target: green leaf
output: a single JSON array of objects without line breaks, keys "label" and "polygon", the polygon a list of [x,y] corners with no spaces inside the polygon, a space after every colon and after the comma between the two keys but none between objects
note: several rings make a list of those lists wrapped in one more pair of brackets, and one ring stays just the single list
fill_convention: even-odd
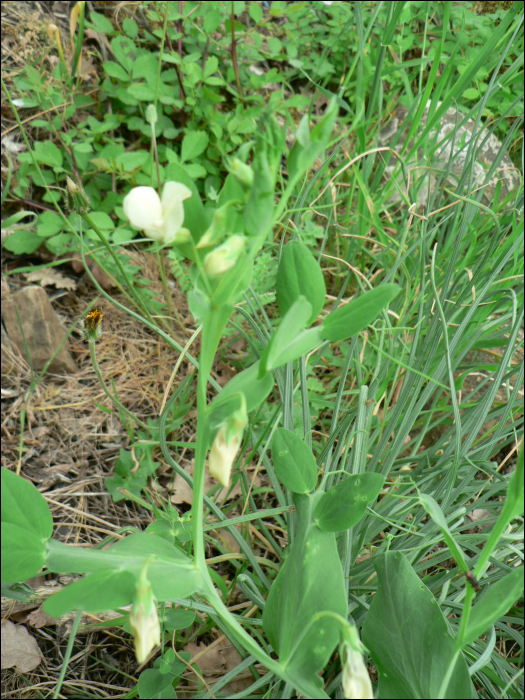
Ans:
[{"label": "green leaf", "polygon": [[338,115],[339,108],[335,97],[333,97],[328,106],[324,115],[314,129],[309,134],[309,116],[305,115],[300,125],[297,135],[297,139],[289,154],[287,163],[290,179],[296,181],[312,166],[316,159],[324,151],[328,144]]},{"label": "green leaf", "polygon": [[270,52],[272,55],[276,55],[280,53],[282,49],[282,42],[276,37],[271,37],[268,41],[268,45]]},{"label": "green leaf", "polygon": [[274,381],[272,375],[267,372],[262,379],[258,379],[259,365],[259,360],[249,368],[239,373],[229,381],[216,398],[210,403],[209,407],[210,413],[218,405],[230,397],[240,392],[244,394],[246,401],[246,410],[248,414],[259,406],[267,397],[270,393],[274,385]]},{"label": "green leaf", "polygon": [[221,15],[218,9],[212,9],[205,14],[204,24],[204,30],[207,35],[211,35],[215,31],[217,30],[221,23]]},{"label": "green leaf", "polygon": [[97,227],[103,230],[114,230],[115,225],[109,215],[104,212],[90,212],[90,217],[93,221]]},{"label": "green leaf", "polygon": [[295,434],[285,428],[276,428],[272,442],[272,459],[277,476],[283,485],[294,493],[302,494],[314,492],[317,482],[318,469],[314,456],[306,444]]},{"label": "green leaf", "polygon": [[53,529],[53,519],[46,501],[42,495],[33,484],[9,470],[2,468],[1,473],[1,522],[11,523],[36,534],[44,541],[51,537]]},{"label": "green leaf", "polygon": [[2,522],[1,531],[1,554],[2,580],[6,583],[12,583],[34,577],[43,567],[46,561],[46,547],[41,537],[15,524]]},{"label": "green leaf", "polygon": [[111,45],[113,53],[117,60],[124,68],[129,74],[133,68],[133,64],[137,57],[137,49],[133,41],[127,37],[120,35],[111,40]]},{"label": "green leaf", "polygon": [[488,628],[506,614],[515,602],[522,596],[524,583],[523,578],[523,565],[496,583],[489,586],[488,589],[471,610],[467,628],[462,646],[466,647],[487,632]]},{"label": "green leaf", "polygon": [[[373,598],[362,628],[362,640],[370,651],[372,659],[379,672],[379,698],[436,698],[454,652],[454,641],[449,632],[447,623],[433,595],[417,576],[407,558],[399,552],[388,552],[376,559],[375,567],[378,575],[378,590]],[[444,698],[470,698],[475,697],[465,658],[460,654]]]},{"label": "green leaf", "polygon": [[132,74],[134,79],[137,80],[143,78],[148,82],[156,80],[158,60],[152,53],[147,53],[138,57],[136,61],[133,64]]},{"label": "green leaf", "polygon": [[312,306],[308,300],[303,296],[299,296],[289,309],[277,329],[272,336],[267,346],[260,359],[260,365],[259,378],[262,378],[264,373],[276,367],[275,361],[306,326],[311,315]]},{"label": "green leaf", "polygon": [[181,162],[192,160],[202,154],[208,145],[208,134],[203,131],[195,131],[191,132],[187,132],[183,139],[181,153]]},{"label": "green leaf", "polygon": [[129,82],[130,77],[125,69],[120,65],[112,61],[108,61],[103,64],[103,67],[107,75],[123,82]]},{"label": "green leaf", "polygon": [[454,559],[459,566],[463,571],[467,571],[468,567],[465,561],[463,553],[459,545],[457,544],[453,535],[449,528],[444,515],[438,503],[428,494],[420,493],[419,498],[421,505],[439,527]]},{"label": "green leaf", "polygon": [[45,613],[59,619],[75,608],[80,608],[89,613],[98,613],[123,607],[133,602],[135,591],[136,577],[128,571],[104,571],[89,575],[67,586],[46,600],[44,604]]},{"label": "green leaf", "polygon": [[207,61],[204,70],[204,78],[206,79],[213,75],[217,71],[218,67],[218,58],[215,56],[210,56]]},{"label": "green leaf", "polygon": [[153,89],[147,85],[143,84],[135,83],[126,88],[129,95],[138,100],[144,102],[153,102],[155,97],[155,93]]},{"label": "green leaf", "polygon": [[132,39],[136,38],[138,34],[138,26],[136,22],[132,19],[127,16],[123,21],[122,25],[123,29],[127,36],[128,36]]},{"label": "green leaf", "polygon": [[333,533],[323,532],[311,521],[317,495],[295,495],[294,497],[298,519],[295,539],[291,545],[289,554],[270,590],[263,613],[263,623],[264,629],[274,649],[279,654],[279,662],[286,667],[289,677],[306,681],[313,686],[309,696],[315,698],[328,697],[324,694],[321,679],[316,675],[327,663],[339,639],[340,634],[339,625],[333,618],[322,617],[313,623],[312,619],[318,612],[329,611],[347,618],[348,606],[345,589],[343,572]]},{"label": "green leaf", "polygon": [[105,15],[92,11],[89,15],[89,19],[93,25],[96,31],[102,34],[110,35],[114,33],[115,31],[109,19],[107,19]]},{"label": "green leaf", "polygon": [[279,264],[276,282],[277,302],[282,316],[284,316],[297,299],[302,295],[309,301],[312,307],[312,312],[307,325],[313,323],[318,316],[324,305],[326,288],[321,268],[312,254],[305,245],[298,241],[290,241],[283,249]]},{"label": "green leaf", "polygon": [[63,163],[63,157],[60,150],[53,142],[49,141],[41,142],[43,141],[37,141],[34,145],[34,154],[36,161],[53,167],[61,167]]},{"label": "green leaf", "polygon": [[[174,545],[162,538],[152,534],[136,533],[118,541],[106,550],[80,548],[52,540],[48,541],[47,565],[50,572],[63,573],[74,571],[78,573],[91,573],[128,571],[138,580],[145,561],[152,555],[154,560],[149,567],[148,572],[152,585],[153,593],[159,602],[188,597],[201,585],[201,576],[194,566],[193,561]],[[70,601],[73,606],[69,609],[74,609],[74,601]]]},{"label": "green leaf", "polygon": [[43,242],[41,237],[36,233],[31,231],[17,230],[5,239],[2,244],[4,248],[15,254],[30,254],[37,250]]},{"label": "green leaf", "polygon": [[314,514],[315,522],[322,531],[340,532],[353,527],[359,523],[366,511],[368,505],[376,500],[384,484],[384,477],[379,474],[370,472],[356,475],[350,475],[326,492],[317,505]]},{"label": "green leaf", "polygon": [[2,579],[8,582],[23,580],[35,575],[42,567],[45,562],[45,546],[53,531],[53,519],[45,499],[31,483],[9,470],[1,468],[1,498],[2,544],[1,548],[2,562]]},{"label": "green leaf", "polygon": [[305,330],[298,334],[280,353],[273,355],[269,358],[269,365],[266,366],[266,371],[272,370],[297,359],[300,357],[309,353],[323,343],[323,339],[319,333],[319,329],[317,327]]},{"label": "green leaf", "polygon": [[359,297],[333,312],[327,317],[320,328],[321,335],[324,339],[334,342],[349,338],[365,329],[376,319],[379,314],[400,292],[400,287],[395,284],[383,284]]},{"label": "green leaf", "polygon": [[253,2],[251,2],[249,6],[249,14],[252,20],[257,24],[261,22],[263,18],[263,12],[261,6]]},{"label": "green leaf", "polygon": [[194,610],[172,609],[165,610],[165,618],[164,623],[165,629],[172,630],[178,630],[185,629],[191,626],[195,620],[196,616],[196,612]]},{"label": "green leaf", "polygon": [[115,159],[116,163],[122,167],[125,172],[132,172],[137,169],[142,168],[149,158],[149,153],[144,150],[138,150],[119,154]]}]

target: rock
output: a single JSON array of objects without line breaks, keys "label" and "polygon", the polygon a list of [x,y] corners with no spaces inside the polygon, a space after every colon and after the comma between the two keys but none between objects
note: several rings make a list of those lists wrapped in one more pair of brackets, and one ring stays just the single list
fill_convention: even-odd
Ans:
[{"label": "rock", "polygon": [[[451,164],[446,186],[455,191],[465,168],[465,162],[471,138],[475,127],[475,121],[470,119],[458,128],[456,126],[464,117],[463,113],[450,107],[441,119],[437,133],[436,145],[457,129],[455,139],[450,138],[437,147],[430,160],[425,156],[422,146],[418,150],[418,166],[413,159],[407,165],[411,173],[411,181],[421,180],[417,190],[418,208],[425,209],[428,199],[428,169],[430,165],[436,172],[430,172],[430,190],[433,191],[441,174],[436,171],[445,169]],[[471,193],[472,199],[478,195],[473,191],[482,186],[488,171],[498,156],[502,144],[493,134],[489,136],[488,130],[481,127],[476,140],[477,148],[480,148],[474,167]],[[484,187],[484,194],[481,202],[487,206],[491,206],[494,199],[497,182],[501,181],[500,201],[519,187],[522,175],[505,153],[491,179]],[[393,120],[379,133],[379,145],[384,146],[393,143],[409,111],[406,107],[399,106],[395,109]],[[396,165],[399,173],[399,166],[393,156],[384,173],[385,180],[390,179]],[[422,116],[418,135],[426,126],[430,100]],[[403,133],[393,147],[396,152],[401,152],[404,144]],[[388,202],[397,202],[402,201],[400,196],[396,191]],[[435,129],[428,134],[427,141],[431,143],[436,136]],[[397,181],[404,190],[406,185],[400,172]],[[402,131],[408,130],[408,124]],[[437,102],[438,108],[442,102]]]},{"label": "rock", "polygon": [[[35,372],[41,371],[56,350],[64,340],[66,333],[50,302],[45,289],[38,286],[29,286],[13,294],[7,293],[2,300],[2,316],[6,331],[12,345],[16,347],[24,357],[27,357],[22,334],[16,313],[17,309],[23,331],[30,353]],[[55,374],[74,373],[78,372],[78,368],[70,354],[66,343],[61,349],[48,368],[48,372]]]}]

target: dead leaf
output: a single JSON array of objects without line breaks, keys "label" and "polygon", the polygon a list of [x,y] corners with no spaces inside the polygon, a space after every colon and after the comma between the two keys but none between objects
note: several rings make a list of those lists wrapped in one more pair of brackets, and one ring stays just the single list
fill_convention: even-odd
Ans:
[{"label": "dead leaf", "polygon": [[26,279],[31,282],[40,282],[40,286],[45,286],[54,285],[57,289],[64,288],[70,290],[75,290],[77,286],[76,281],[71,278],[65,276],[59,271],[52,268],[40,268],[42,269],[37,269],[26,275]]},{"label": "dead leaf", "polygon": [[35,669],[41,662],[43,658],[35,638],[28,633],[26,627],[15,625],[7,619],[1,626],[1,668],[6,669],[14,667],[18,673],[27,673]]}]

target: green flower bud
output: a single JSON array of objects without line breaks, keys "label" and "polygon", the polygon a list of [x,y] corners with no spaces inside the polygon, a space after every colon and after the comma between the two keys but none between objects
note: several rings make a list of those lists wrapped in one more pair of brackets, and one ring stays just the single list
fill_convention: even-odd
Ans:
[{"label": "green flower bud", "polygon": [[149,104],[146,110],[146,114],[145,114],[147,122],[153,126],[157,121],[158,119],[157,112],[156,108],[154,104]]},{"label": "green flower bud", "polygon": [[239,235],[232,235],[228,240],[207,255],[204,260],[204,269],[207,275],[211,277],[215,277],[224,273],[233,267],[244,250],[246,243],[246,237]]},{"label": "green flower bud", "polygon": [[245,189],[250,189],[253,183],[254,177],[254,173],[252,168],[238,159],[234,158],[231,163],[231,172],[242,186]]},{"label": "green flower bud", "polygon": [[90,210],[90,201],[83,189],[70,178],[66,177],[66,207],[69,212],[73,211],[79,214],[86,213]]},{"label": "green flower bud", "polygon": [[155,558],[151,557],[145,562],[136,585],[136,594],[132,609],[130,613],[129,624],[133,634],[136,657],[139,664],[144,662],[153,648],[160,644],[160,637],[161,631],[157,608],[156,600],[153,594],[151,584],[148,578],[147,573],[149,565]]}]

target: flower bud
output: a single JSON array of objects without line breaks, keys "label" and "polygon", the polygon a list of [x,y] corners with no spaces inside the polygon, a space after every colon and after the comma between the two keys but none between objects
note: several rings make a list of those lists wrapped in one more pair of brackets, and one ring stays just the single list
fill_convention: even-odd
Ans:
[{"label": "flower bud", "polygon": [[129,624],[133,634],[136,657],[139,664],[144,662],[153,648],[160,644],[160,637],[161,631],[156,602],[147,573],[148,565],[154,560],[151,556],[145,563],[142,569],[139,580],[137,582],[135,599],[130,613]]},{"label": "flower bud", "polygon": [[101,321],[103,317],[100,307],[95,307],[81,320],[79,326],[83,337],[88,340],[95,341],[99,339],[102,334],[102,326]]},{"label": "flower bud", "polygon": [[343,666],[342,675],[342,687],[343,697],[349,699],[356,699],[373,700],[374,695],[369,675],[363,659],[363,646],[361,642],[356,627],[348,625],[343,634],[343,638],[340,645],[340,653]]},{"label": "flower bud", "polygon": [[229,416],[226,420],[219,428],[216,434],[209,456],[209,473],[213,476],[218,479],[222,486],[227,487],[229,483],[232,466],[239,448],[243,432],[248,420],[246,409],[246,401],[243,393],[239,393],[240,401],[240,407]]},{"label": "flower bud", "polygon": [[157,121],[158,119],[157,112],[156,108],[154,104],[149,104],[146,110],[145,117],[146,115],[146,121],[153,126]]},{"label": "flower bud", "polygon": [[246,243],[246,237],[239,235],[232,235],[227,241],[208,254],[204,261],[204,269],[207,275],[211,277],[219,276],[233,267],[239,258],[245,247]]},{"label": "flower bud", "polygon": [[246,189],[251,188],[254,178],[254,173],[252,168],[238,159],[234,158],[231,163],[231,172],[242,186]]},{"label": "flower bud", "polygon": [[83,189],[78,185],[68,176],[66,179],[66,206],[69,212],[73,211],[79,214],[88,212],[90,209],[90,201]]}]

